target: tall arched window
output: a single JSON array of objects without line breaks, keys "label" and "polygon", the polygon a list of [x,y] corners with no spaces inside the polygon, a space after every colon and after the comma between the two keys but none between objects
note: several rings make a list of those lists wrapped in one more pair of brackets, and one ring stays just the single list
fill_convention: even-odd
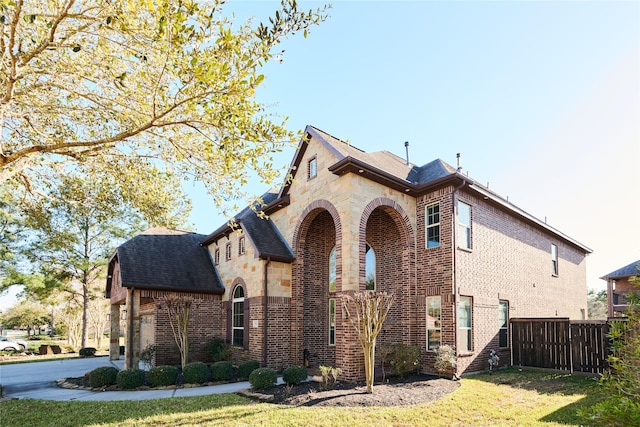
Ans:
[{"label": "tall arched window", "polygon": [[376,283],[376,258],[375,253],[372,247],[368,244],[366,244],[365,257],[365,289],[371,291],[375,291]]},{"label": "tall arched window", "polygon": [[329,292],[335,292],[337,288],[336,279],[337,275],[336,271],[336,247],[334,246],[330,253],[329,258]]},{"label": "tall arched window", "polygon": [[234,289],[232,304],[232,343],[234,346],[243,347],[244,343],[244,305],[245,295],[242,286],[238,286]]}]

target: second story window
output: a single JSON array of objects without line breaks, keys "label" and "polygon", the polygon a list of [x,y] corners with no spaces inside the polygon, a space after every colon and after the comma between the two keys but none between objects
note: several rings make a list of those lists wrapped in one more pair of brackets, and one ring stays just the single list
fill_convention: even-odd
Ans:
[{"label": "second story window", "polygon": [[458,240],[459,238],[458,246],[467,249],[471,249],[471,206],[467,204],[462,202],[458,202]]},{"label": "second story window", "polygon": [[220,261],[220,249],[218,248],[216,248],[214,254],[214,263],[215,265],[219,265]]},{"label": "second story window", "polygon": [[555,244],[551,244],[551,250],[552,270],[552,274],[555,276],[559,275],[558,274],[558,248]]},{"label": "second story window", "polygon": [[317,157],[314,157],[309,160],[308,165],[308,179],[314,178],[317,174]]},{"label": "second story window", "polygon": [[435,203],[427,206],[425,210],[426,226],[426,247],[431,248],[440,246],[440,220],[439,203]]},{"label": "second story window", "polygon": [[227,243],[226,246],[226,251],[225,258],[227,261],[231,259],[232,255],[231,243]]},{"label": "second story window", "polygon": [[241,255],[245,254],[245,239],[244,237],[240,237],[239,240],[239,245],[238,252],[239,250],[239,255]]}]

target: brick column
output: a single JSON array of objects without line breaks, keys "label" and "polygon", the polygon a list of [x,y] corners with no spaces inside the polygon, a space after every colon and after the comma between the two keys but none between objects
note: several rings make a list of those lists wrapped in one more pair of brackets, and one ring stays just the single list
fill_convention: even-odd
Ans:
[{"label": "brick column", "polygon": [[127,312],[125,342],[125,369],[138,368],[139,364],[140,346],[140,293],[133,288],[129,288],[127,291],[126,306]]}]

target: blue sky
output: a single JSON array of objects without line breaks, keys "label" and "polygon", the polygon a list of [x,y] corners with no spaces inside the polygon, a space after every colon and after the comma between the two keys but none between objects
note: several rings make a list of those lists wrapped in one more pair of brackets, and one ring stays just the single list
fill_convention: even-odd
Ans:
[{"label": "blue sky", "polygon": [[[311,29],[308,39],[296,34],[282,44],[284,62],[265,65],[265,80],[257,95],[273,114],[287,117],[290,130],[301,130],[309,123],[366,151],[387,150],[404,157],[404,141],[410,141],[410,161],[421,165],[439,157],[454,166],[459,151],[464,172],[525,210],[595,250],[587,259],[587,284],[600,290],[606,285],[599,277],[640,258],[640,34],[640,1],[406,1],[334,1],[329,20]],[[206,235],[227,221],[202,189],[187,186],[195,205],[191,218],[195,230]],[[238,19],[267,17],[280,2],[266,1],[231,1]],[[261,195],[269,186],[255,182],[244,190]],[[277,158],[283,167],[288,165],[294,153],[293,148]],[[321,6],[321,2],[299,1],[301,10]]]},{"label": "blue sky", "polygon": [[[257,95],[272,113],[287,116],[290,129],[299,130],[309,123],[368,152],[386,150],[404,156],[404,141],[410,141],[410,161],[422,165],[438,157],[455,166],[457,152],[461,152],[463,171],[523,209],[595,250],[587,259],[588,286],[601,289],[606,285],[599,277],[640,258],[640,166],[640,2],[587,1],[446,1],[383,2],[379,1],[335,1],[328,20],[312,30],[307,39],[296,35],[283,43],[284,61],[265,66],[266,80]],[[203,193],[194,191],[193,221],[197,232],[208,234],[226,221]],[[271,1],[232,2],[237,18],[265,18],[277,3]],[[290,164],[294,149],[278,157],[283,166]],[[253,183],[250,190],[259,195],[269,187]],[[318,7],[322,3],[301,1],[300,8]]]}]

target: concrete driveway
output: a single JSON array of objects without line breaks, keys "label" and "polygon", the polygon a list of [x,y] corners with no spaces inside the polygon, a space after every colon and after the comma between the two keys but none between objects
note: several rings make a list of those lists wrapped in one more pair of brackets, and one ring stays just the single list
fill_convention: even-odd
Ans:
[{"label": "concrete driveway", "polygon": [[4,396],[23,399],[27,398],[64,401],[77,400],[102,401],[107,400],[141,400],[172,397],[178,397],[215,394],[222,393],[232,393],[242,389],[250,388],[249,382],[242,382],[210,386],[164,390],[118,391],[101,391],[81,390],[60,388],[56,384],[56,380],[63,378],[79,377],[98,367],[105,366],[112,366],[123,370],[124,360],[109,361],[108,357],[94,357],[92,358],[84,358],[64,359],[52,361],[5,365],[0,365],[0,383],[4,388]]}]

